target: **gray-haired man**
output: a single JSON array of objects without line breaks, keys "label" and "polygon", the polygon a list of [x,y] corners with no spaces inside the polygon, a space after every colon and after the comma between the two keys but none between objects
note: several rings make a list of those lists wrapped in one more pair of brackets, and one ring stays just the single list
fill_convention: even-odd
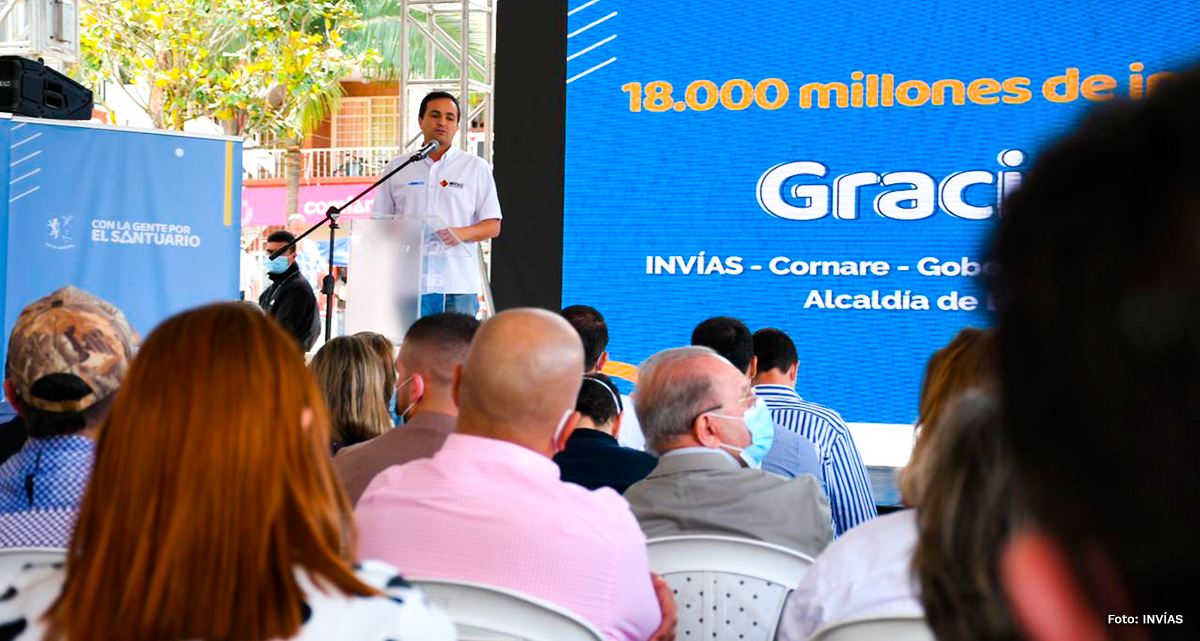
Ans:
[{"label": "gray-haired man", "polygon": [[833,538],[829,503],[818,480],[807,474],[789,480],[760,470],[748,469],[734,454],[751,445],[751,435],[744,416],[757,402],[747,377],[714,351],[706,347],[694,346],[665,350],[649,358],[640,368],[637,413],[650,449],[660,454],[660,462],[645,480],[630,487],[625,496],[648,539],[679,534],[718,534],[748,538],[781,545],[815,557]]}]

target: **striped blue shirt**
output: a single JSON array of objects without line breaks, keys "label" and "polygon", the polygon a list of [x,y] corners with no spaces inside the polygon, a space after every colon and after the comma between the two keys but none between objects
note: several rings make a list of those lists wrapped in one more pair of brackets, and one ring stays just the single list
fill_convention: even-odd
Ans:
[{"label": "striped blue shirt", "polygon": [[765,384],[754,387],[755,394],[766,402],[775,422],[813,442],[819,452],[824,470],[825,487],[829,497],[836,533],[840,535],[858,524],[875,517],[877,513],[866,468],[861,459],[848,428],[842,418],[836,411],[815,403],[804,401],[792,388],[781,385]]}]

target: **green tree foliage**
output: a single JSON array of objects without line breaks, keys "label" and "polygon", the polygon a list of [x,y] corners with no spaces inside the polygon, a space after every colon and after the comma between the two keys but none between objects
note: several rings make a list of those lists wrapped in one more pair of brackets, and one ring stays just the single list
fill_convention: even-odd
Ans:
[{"label": "green tree foliage", "polygon": [[366,47],[347,52],[345,35],[362,24],[352,0],[86,0],[81,3],[81,59],[78,76],[95,90],[105,82],[151,88],[149,97],[130,91],[131,98],[149,114],[156,128],[182,129],[185,122],[203,116],[222,123],[228,133],[274,139],[298,138],[313,130],[341,96],[340,80],[355,69],[376,64],[377,54]]},{"label": "green tree foliage", "polygon": [[81,60],[77,74],[95,90],[106,82],[150,88],[148,97],[129,90],[130,98],[148,113],[155,127],[182,130],[185,122],[204,116],[220,123],[226,133],[252,137],[287,148],[286,170],[288,213],[297,211],[302,139],[317,128],[343,94],[340,80],[355,70],[377,63],[377,53],[363,46],[347,53],[345,35],[362,24],[352,0],[84,0],[81,6]]},{"label": "green tree foliage", "polygon": [[[363,53],[372,52],[374,62],[364,69],[364,74],[372,79],[394,81],[400,78],[401,40],[402,29],[399,3],[394,0],[353,0],[361,19],[359,26],[346,34],[347,51]],[[432,61],[432,78],[454,78],[459,76],[458,60],[435,45],[431,46],[427,33],[452,52],[460,43],[463,26],[460,16],[449,14],[430,15],[418,9],[410,9],[410,17],[423,25],[424,32],[416,27],[410,27],[408,35],[409,77],[427,74]],[[478,15],[470,26],[469,56],[482,67],[486,58],[483,34],[486,26]],[[483,73],[472,66],[471,77],[477,80],[484,80]],[[431,49],[433,53],[432,60],[428,57]]]}]

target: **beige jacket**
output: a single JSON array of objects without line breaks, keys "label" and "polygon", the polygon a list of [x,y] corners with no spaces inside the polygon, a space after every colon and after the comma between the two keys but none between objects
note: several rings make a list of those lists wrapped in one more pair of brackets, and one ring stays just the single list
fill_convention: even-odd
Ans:
[{"label": "beige jacket", "polygon": [[687,534],[714,534],[747,538],[780,545],[815,557],[834,539],[830,505],[818,479],[808,473],[789,480],[767,472],[743,468],[719,450],[702,451],[693,449],[663,455],[655,469],[642,481],[631,486],[624,495],[648,538]]}]

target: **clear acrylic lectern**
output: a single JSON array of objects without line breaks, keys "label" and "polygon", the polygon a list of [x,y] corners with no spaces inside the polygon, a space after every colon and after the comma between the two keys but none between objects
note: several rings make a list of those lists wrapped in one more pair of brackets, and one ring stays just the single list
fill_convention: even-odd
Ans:
[{"label": "clear acrylic lectern", "polygon": [[346,315],[346,333],[350,335],[362,331],[378,332],[399,345],[406,331],[419,317],[421,296],[442,279],[447,258],[465,258],[474,260],[473,252],[461,243],[450,247],[436,233],[449,227],[438,216],[396,216],[358,220],[351,222],[350,263]]}]

